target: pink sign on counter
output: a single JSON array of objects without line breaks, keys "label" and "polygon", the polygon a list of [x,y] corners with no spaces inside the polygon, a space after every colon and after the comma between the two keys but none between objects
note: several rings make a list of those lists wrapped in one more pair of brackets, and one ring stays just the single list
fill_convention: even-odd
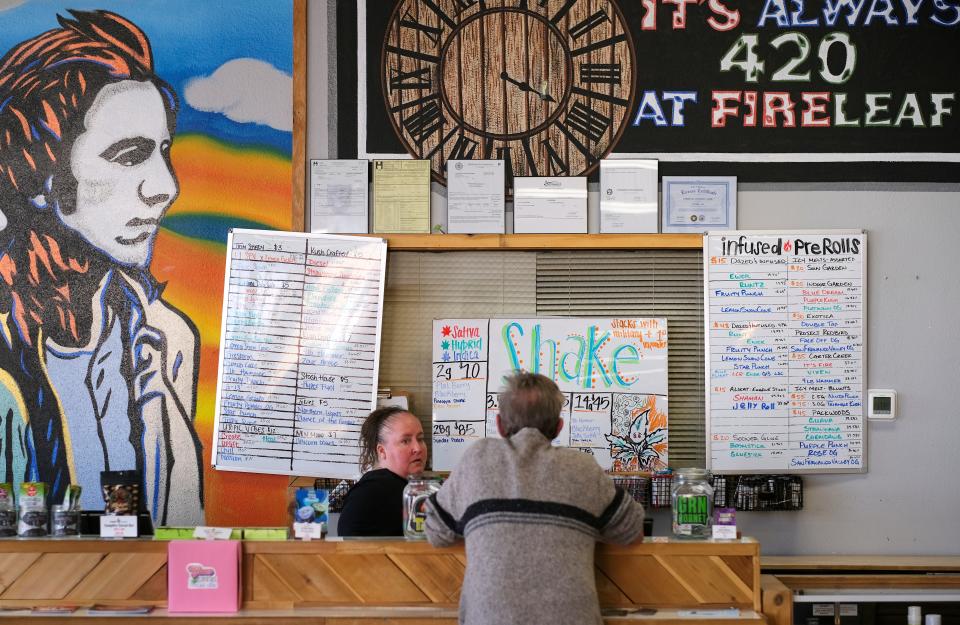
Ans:
[{"label": "pink sign on counter", "polygon": [[168,612],[235,612],[239,610],[240,596],[240,572],[241,550],[239,541],[197,540],[170,541],[168,548]]}]

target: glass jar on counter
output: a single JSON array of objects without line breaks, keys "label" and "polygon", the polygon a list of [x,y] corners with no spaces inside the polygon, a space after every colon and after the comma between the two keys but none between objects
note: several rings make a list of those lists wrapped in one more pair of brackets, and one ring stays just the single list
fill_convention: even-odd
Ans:
[{"label": "glass jar on counter", "polygon": [[425,539],[426,500],[435,492],[439,490],[439,481],[411,476],[403,492],[403,526],[404,536],[408,539],[420,540]]},{"label": "glass jar on counter", "polygon": [[671,495],[672,523],[672,531],[675,537],[701,539],[710,537],[713,514],[713,499],[714,491],[709,481],[710,475],[705,469],[693,468],[685,468],[674,471]]}]

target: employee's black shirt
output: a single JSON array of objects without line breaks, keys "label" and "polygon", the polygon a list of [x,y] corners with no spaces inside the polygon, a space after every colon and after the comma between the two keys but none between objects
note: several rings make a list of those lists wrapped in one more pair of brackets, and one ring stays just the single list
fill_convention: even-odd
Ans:
[{"label": "employee's black shirt", "polygon": [[402,496],[407,480],[387,469],[377,469],[366,472],[361,478],[347,493],[338,524],[338,536],[403,536]]}]

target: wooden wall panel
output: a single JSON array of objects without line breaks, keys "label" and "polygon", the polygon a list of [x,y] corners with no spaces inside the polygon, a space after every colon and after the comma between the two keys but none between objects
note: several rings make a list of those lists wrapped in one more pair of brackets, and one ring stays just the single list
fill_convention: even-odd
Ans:
[{"label": "wooden wall panel", "polygon": [[0,594],[4,591],[32,565],[42,555],[39,553],[2,553],[0,556]]},{"label": "wooden wall panel", "polygon": [[[280,554],[262,554],[255,559],[255,567],[266,566],[297,596],[298,601],[307,603],[334,604],[346,605],[361,602],[361,598],[322,559],[314,555]],[[264,593],[255,584],[253,591],[255,597]],[[253,572],[254,584],[259,580],[257,568]]]},{"label": "wooden wall panel", "polygon": [[26,570],[0,595],[0,599],[63,599],[100,561],[105,555],[101,553],[45,553]]},{"label": "wooden wall panel", "polygon": [[148,583],[161,568],[166,570],[166,554],[111,553],[105,556],[65,597],[70,600],[118,600],[129,599]]},{"label": "wooden wall panel", "polygon": [[[454,622],[467,560],[462,546],[436,549],[423,542],[389,541],[298,542],[243,542],[244,607],[249,610],[267,609],[321,611],[326,622],[347,625],[403,619],[403,625],[413,625],[418,619],[426,623]],[[66,601],[84,606],[100,602],[166,604],[167,587],[166,543],[148,541],[0,541],[0,606],[49,605]],[[596,553],[597,586],[602,606],[623,608],[648,607],[671,609],[716,605],[735,606],[750,611],[755,600],[759,608],[759,545],[752,541],[724,543],[659,541],[625,546],[599,546]]]}]

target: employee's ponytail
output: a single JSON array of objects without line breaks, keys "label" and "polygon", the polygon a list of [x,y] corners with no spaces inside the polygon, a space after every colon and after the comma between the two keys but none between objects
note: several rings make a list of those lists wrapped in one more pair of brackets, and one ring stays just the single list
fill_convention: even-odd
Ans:
[{"label": "employee's ponytail", "polygon": [[372,411],[361,426],[359,443],[361,448],[359,460],[360,468],[363,473],[377,465],[377,446],[382,440],[383,433],[389,421],[396,415],[409,412],[407,410],[396,406],[389,406]]}]

